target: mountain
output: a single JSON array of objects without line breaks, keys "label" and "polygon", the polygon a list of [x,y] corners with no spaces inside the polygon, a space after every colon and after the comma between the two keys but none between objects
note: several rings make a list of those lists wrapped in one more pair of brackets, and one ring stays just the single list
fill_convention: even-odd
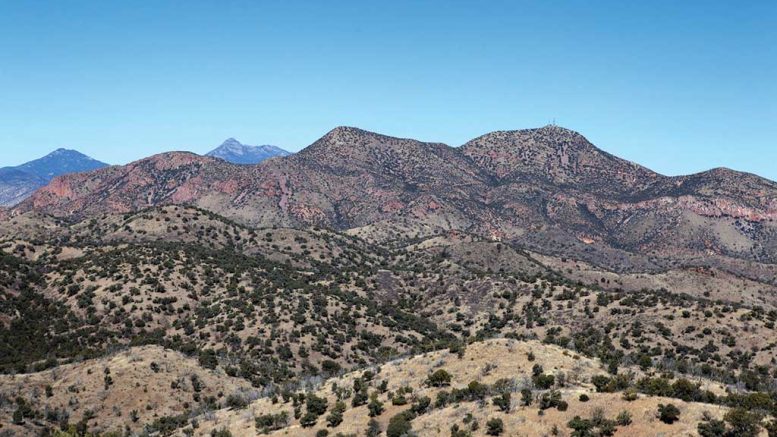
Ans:
[{"label": "mountain", "polygon": [[724,168],[670,178],[605,152],[574,131],[550,125],[541,128],[489,133],[457,147],[383,135],[351,127],[337,127],[297,154],[246,166],[185,152],[162,153],[125,165],[59,176],[12,209],[0,209],[0,400],[0,424],[12,435],[84,434],[229,435],[417,435],[760,435],[776,430],[774,329],[777,318],[777,183]]},{"label": "mountain", "polygon": [[162,204],[192,204],[250,226],[321,226],[354,232],[368,239],[385,241],[399,230],[414,237],[450,231],[465,231],[489,238],[508,241],[539,252],[570,256],[618,271],[667,269],[677,262],[710,263],[723,258],[727,267],[739,271],[746,262],[777,262],[777,184],[757,176],[721,169],[688,176],[667,177],[602,151],[578,133],[552,125],[537,129],[491,133],[470,141],[460,148],[386,136],[350,127],[336,128],[298,154],[248,167],[191,154],[177,153],[158,155],[120,167],[57,178],[18,207],[16,213],[33,210],[60,216],[82,217],[110,212],[127,212]]},{"label": "mountain", "polygon": [[106,164],[89,157],[74,150],[58,149],[43,157],[15,167],[0,168],[0,206],[13,206],[26,198],[39,188],[46,185],[54,177],[70,173],[84,172],[106,167]]},{"label": "mountain", "polygon": [[245,145],[233,138],[229,138],[223,142],[220,146],[205,155],[217,158],[236,164],[258,164],[266,159],[278,156],[287,156],[291,153],[275,146],[269,145],[255,146]]}]

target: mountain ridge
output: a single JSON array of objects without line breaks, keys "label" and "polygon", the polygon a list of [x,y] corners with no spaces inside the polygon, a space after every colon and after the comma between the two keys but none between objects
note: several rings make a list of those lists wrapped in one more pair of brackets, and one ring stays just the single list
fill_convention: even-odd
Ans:
[{"label": "mountain ridge", "polygon": [[[252,226],[323,226],[344,231],[365,226],[408,226],[434,232],[462,230],[493,238],[510,240],[535,250],[562,251],[571,246],[582,257],[611,259],[615,249],[637,254],[657,251],[671,257],[711,252],[736,259],[777,260],[777,235],[772,220],[777,217],[777,183],[729,170],[714,170],[686,176],[665,176],[599,149],[577,132],[552,125],[536,129],[491,132],[457,147],[387,136],[351,127],[337,127],[297,154],[244,167],[195,155],[156,155],[116,169],[60,178],[17,207],[16,213],[35,210],[61,216],[130,211],[151,206],[175,203],[191,204]],[[645,265],[655,264],[647,256],[639,255]]]}]

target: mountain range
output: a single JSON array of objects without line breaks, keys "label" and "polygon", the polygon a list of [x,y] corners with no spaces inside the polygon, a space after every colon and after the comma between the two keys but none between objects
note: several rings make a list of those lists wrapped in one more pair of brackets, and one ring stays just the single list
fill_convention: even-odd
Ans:
[{"label": "mountain range", "polygon": [[[85,172],[109,166],[107,164],[96,160],[77,151],[60,148],[43,157],[18,166],[0,168],[0,207],[10,207],[15,205],[30,196],[33,192],[49,183],[53,177],[73,173]],[[256,146],[244,145],[233,138],[229,138],[214,150],[210,151],[206,155],[236,164],[257,164],[266,159],[277,156],[287,156],[291,153],[271,145]]]},{"label": "mountain range", "polygon": [[777,183],[749,174],[721,168],[686,176],[665,176],[601,150],[577,132],[554,126],[488,133],[457,147],[387,136],[350,127],[337,127],[298,153],[247,165],[185,152],[162,153],[129,164],[58,176],[13,208],[0,209],[0,400],[0,422],[8,435],[291,435],[307,437],[334,435],[635,435],[764,435],[777,429],[775,322],[777,318]]},{"label": "mountain range", "polygon": [[69,173],[83,172],[102,168],[108,165],[76,151],[61,148],[43,157],[15,167],[8,167],[0,168],[0,206],[13,206],[29,196],[34,191],[50,182],[54,177]]},{"label": "mountain range", "polygon": [[777,183],[754,175],[721,168],[688,176],[668,177],[600,150],[579,133],[555,125],[542,128],[488,133],[459,147],[391,137],[349,127],[336,128],[297,154],[251,166],[242,166],[189,153],[173,152],[153,156],[126,165],[59,177],[13,209],[15,214],[33,210],[65,218],[79,218],[106,213],[127,212],[164,204],[185,204],[200,207],[249,226],[319,226],[348,231],[371,240],[386,241],[399,232],[416,238],[458,230],[548,253],[570,255],[616,271],[666,269],[677,263],[719,264],[741,273],[747,263],[777,262]]}]

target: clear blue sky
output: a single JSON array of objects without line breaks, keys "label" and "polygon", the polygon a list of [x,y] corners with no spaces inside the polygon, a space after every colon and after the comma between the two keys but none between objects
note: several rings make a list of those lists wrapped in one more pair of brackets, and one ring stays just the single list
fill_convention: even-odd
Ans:
[{"label": "clear blue sky", "polygon": [[383,133],[457,145],[488,131],[542,126],[555,119],[558,124],[580,131],[601,148],[666,174],[688,173],[723,165],[777,179],[777,1],[541,1],[533,2],[331,1],[299,2],[155,1],[0,1],[0,166],[18,164],[66,145],[109,163],[123,163],[166,150],[205,152],[231,135],[248,144],[274,144],[296,152],[337,125],[351,125]]}]

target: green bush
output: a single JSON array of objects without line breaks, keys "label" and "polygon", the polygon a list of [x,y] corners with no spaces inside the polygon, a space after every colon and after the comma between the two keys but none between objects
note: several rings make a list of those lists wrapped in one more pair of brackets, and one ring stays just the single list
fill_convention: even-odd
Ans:
[{"label": "green bush", "polygon": [[412,425],[410,421],[409,415],[405,412],[396,415],[392,417],[389,421],[386,432],[387,437],[402,437],[409,433],[412,429]]},{"label": "green bush", "polygon": [[444,387],[450,385],[452,377],[445,369],[439,369],[428,376],[426,382],[428,386],[435,387]]},{"label": "green bush", "polygon": [[668,424],[672,424],[678,420],[681,413],[679,409],[675,405],[671,404],[658,404],[658,418],[663,422]]},{"label": "green bush", "polygon": [[486,424],[486,434],[492,436],[497,436],[501,435],[504,431],[504,424],[501,418],[493,418],[488,420]]}]

